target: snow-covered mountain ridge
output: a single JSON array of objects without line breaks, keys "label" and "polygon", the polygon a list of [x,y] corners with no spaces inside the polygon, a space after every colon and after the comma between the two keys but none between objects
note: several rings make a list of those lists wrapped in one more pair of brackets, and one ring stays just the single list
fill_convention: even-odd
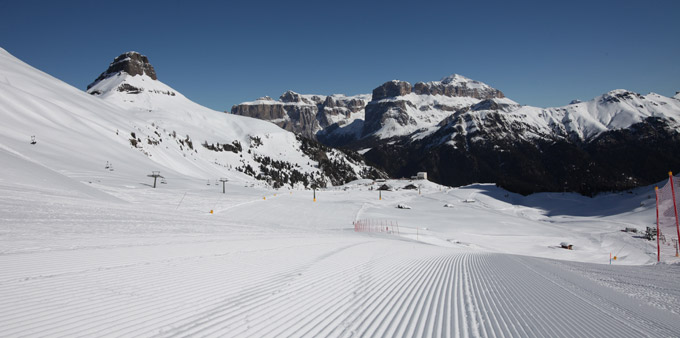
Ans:
[{"label": "snow-covered mountain ridge", "polygon": [[[501,92],[484,83],[454,74],[437,81],[419,82],[412,86],[408,82],[396,80],[389,81],[376,88],[368,101],[369,94],[348,97],[354,102],[353,109],[343,114],[328,114],[327,97],[320,95],[302,95],[290,91],[281,96],[279,101],[267,98],[235,105],[231,110],[233,114],[249,116],[271,121],[285,128],[299,132],[333,146],[353,145],[358,149],[377,140],[388,140],[392,138],[408,136],[414,139],[421,139],[436,132],[439,127],[456,119],[467,122],[458,124],[457,131],[465,135],[484,130],[484,119],[491,114],[498,112],[511,133],[495,137],[513,137],[527,140],[539,138],[565,138],[582,142],[591,140],[604,132],[627,128],[650,117],[658,117],[672,121],[680,121],[680,105],[676,97],[670,98],[653,93],[642,95],[621,89],[614,90],[586,102],[577,101],[562,107],[543,108],[521,105],[508,98]],[[300,97],[291,101],[290,97]]]},{"label": "snow-covered mountain ridge", "polygon": [[[657,117],[668,121],[671,127],[680,128],[680,101],[653,93],[644,96],[630,91],[619,89],[608,92],[589,101],[570,104],[562,107],[548,108],[540,108],[528,106],[521,106],[512,102],[500,102],[496,99],[471,106],[451,115],[443,122],[454,124],[451,140],[460,135],[481,135],[472,141],[488,141],[489,136],[495,139],[511,138],[522,139],[528,141],[536,139],[566,139],[578,142],[588,142],[605,132],[626,129],[651,117]],[[499,120],[500,127],[492,133],[481,133],[487,129],[489,119]],[[415,136],[419,138],[433,134],[435,130],[427,130]]]},{"label": "snow-covered mountain ridge", "polygon": [[[222,177],[237,181],[254,182],[256,177],[275,186],[301,187],[315,185],[339,184],[371,172],[361,159],[318,144],[313,144],[268,122],[217,112],[194,103],[172,88],[155,79],[155,72],[151,73],[152,67],[136,61],[147,59],[133,52],[126,53],[118,57],[111,65],[88,89],[89,95],[29,66],[0,49],[0,85],[3,94],[0,98],[0,113],[3,123],[0,130],[0,144],[5,149],[71,177],[82,170],[108,167],[137,173],[143,178],[153,170],[160,170],[164,176],[180,179],[184,177],[211,179]],[[132,75],[127,73],[130,61],[141,66],[142,74]],[[31,136],[35,136],[37,144],[30,144]]]},{"label": "snow-covered mountain ridge", "polygon": [[[331,124],[319,125],[305,134],[328,145],[348,147],[363,152],[369,162],[388,171],[394,177],[409,177],[420,171],[428,171],[435,181],[450,185],[460,185],[478,182],[496,182],[513,191],[523,192],[571,190],[589,194],[604,190],[619,190],[659,181],[668,170],[678,165],[680,140],[676,140],[680,127],[680,93],[672,98],[653,93],[643,95],[622,89],[614,90],[584,102],[576,101],[561,107],[543,108],[520,105],[489,85],[455,74],[438,81],[411,83],[397,80],[388,81],[374,89],[363,110],[344,121],[340,118]],[[312,121],[322,111],[312,104],[307,106],[309,114],[299,120],[285,104],[271,100],[270,104],[279,108],[280,120]],[[247,108],[253,103],[246,103],[232,107],[232,113],[253,116],[272,121],[270,117],[249,114]],[[653,163],[644,167],[639,163]]]}]

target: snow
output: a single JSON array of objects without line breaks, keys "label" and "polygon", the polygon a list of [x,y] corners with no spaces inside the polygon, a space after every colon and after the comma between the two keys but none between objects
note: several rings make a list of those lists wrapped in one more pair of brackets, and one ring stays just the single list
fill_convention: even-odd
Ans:
[{"label": "snow", "polygon": [[[116,170],[134,170],[140,178],[154,170],[160,170],[165,177],[187,176],[204,179],[224,177],[239,181],[250,180],[234,168],[250,165],[257,174],[260,166],[254,156],[269,156],[291,163],[302,173],[319,173],[318,164],[299,151],[299,143],[294,135],[269,122],[215,111],[196,104],[172,88],[145,75],[131,76],[125,73],[107,78],[91,88],[90,92],[98,91],[99,95],[89,95],[27,65],[5,52],[0,57],[0,89],[5,94],[0,97],[0,113],[3,123],[0,127],[0,142],[4,147],[47,165],[58,164],[61,172],[74,173],[102,168],[107,161],[113,163]],[[211,151],[201,146],[202,142],[228,144],[237,141],[245,148],[241,153]],[[141,93],[133,94],[116,90],[123,83],[142,89]],[[63,158],[71,158],[74,153],[82,153],[81,159],[64,163]],[[251,146],[251,137],[258,137],[264,143],[260,146]],[[135,148],[129,143],[133,132],[139,141]],[[39,146],[33,147],[27,142],[34,134]],[[187,135],[193,144],[190,148],[185,142]]]},{"label": "snow", "polygon": [[[410,93],[406,95],[385,99],[378,102],[406,101],[406,113],[409,118],[409,122],[405,125],[399,122],[396,115],[401,113],[389,111],[383,116],[382,128],[372,134],[382,139],[385,139],[397,136],[409,135],[417,131],[428,130],[429,133],[421,133],[416,138],[424,137],[430,133],[435,131],[437,124],[457,110],[477,103],[481,100],[469,97],[451,97],[440,95],[418,95],[414,93]],[[449,107],[446,111],[435,107],[439,105]]]},{"label": "snow", "polygon": [[[440,83],[449,84],[457,86],[465,86],[472,89],[490,89],[491,87],[481,82],[467,78],[467,77],[457,74],[453,74],[443,78],[439,81]],[[436,84],[438,82],[434,81],[428,83],[432,84]]]},{"label": "snow", "polygon": [[[370,181],[353,182],[342,189],[317,191],[314,203],[311,191],[275,191],[227,182],[227,195],[198,179],[176,179],[154,190],[122,172],[88,172],[88,184],[66,179],[62,182],[30,183],[33,176],[19,171],[8,177],[3,167],[0,194],[1,265],[5,267],[0,278],[0,332],[3,336],[32,335],[330,336],[347,335],[447,336],[468,335],[570,336],[593,335],[671,335],[678,330],[679,289],[675,281],[679,272],[676,265],[642,265],[654,260],[648,242],[618,231],[620,227],[652,216],[652,209],[617,213],[607,209],[636,202],[646,196],[610,195],[595,200],[568,194],[551,194],[523,198],[484,184],[452,189],[427,183],[421,191],[382,192],[382,200],[366,186]],[[399,223],[400,235],[353,233],[352,221],[359,219],[392,220]],[[119,200],[62,195],[69,186],[85,185]],[[610,250],[623,257],[612,266],[606,265]],[[576,246],[573,251],[554,248],[565,239]],[[414,207],[395,214],[394,208],[401,203]],[[409,182],[388,181],[397,188]],[[19,168],[30,164],[12,160]],[[607,215],[588,215],[605,210]]]},{"label": "snow", "polygon": [[[621,89],[612,91],[585,102],[580,102],[561,107],[549,108],[541,108],[529,106],[519,106],[514,101],[507,99],[494,99],[497,103],[506,105],[499,110],[508,125],[523,126],[524,130],[508,136],[529,140],[540,138],[549,139],[556,137],[576,136],[582,140],[590,140],[607,131],[623,129],[640,122],[649,117],[662,117],[674,123],[676,128],[680,128],[680,102],[654,93],[644,96]],[[493,110],[478,110],[465,112],[467,122],[464,126],[464,132],[469,133],[483,128],[486,114],[497,112]],[[436,132],[438,128],[429,128],[412,135],[412,139],[419,139]],[[450,138],[442,141],[447,142],[455,137],[455,132]],[[621,99],[616,95],[625,95]]]},{"label": "snow", "polygon": [[[437,132],[442,121],[456,113],[470,116],[472,123],[465,126],[465,133],[471,133],[475,130],[480,130],[484,123],[485,116],[490,113],[501,112],[508,126],[524,126],[525,130],[514,136],[527,140],[539,138],[570,137],[574,136],[582,140],[588,141],[607,131],[625,129],[650,117],[661,117],[674,122],[676,127],[680,128],[680,103],[675,99],[653,93],[643,96],[624,89],[617,89],[585,102],[575,101],[568,105],[561,107],[543,108],[528,106],[521,106],[516,102],[508,98],[496,98],[490,99],[500,106],[500,110],[476,110],[464,111],[464,108],[472,107],[481,101],[470,97],[449,97],[438,95],[417,95],[413,93],[393,98],[384,98],[381,102],[405,101],[408,123],[399,123],[394,112],[387,112],[380,129],[373,134],[379,138],[386,139],[398,136],[408,136],[415,141]],[[442,83],[453,83],[457,85],[476,83],[483,85],[485,89],[492,88],[482,83],[455,74],[441,80]],[[440,82],[430,82],[431,85]],[[449,139],[441,141],[447,143]]]},{"label": "snow", "polygon": [[[643,229],[655,219],[652,187],[589,198],[573,194],[545,193],[523,197],[484,183],[454,189],[425,181],[387,180],[397,191],[375,191],[380,184],[367,179],[317,191],[315,202],[311,190],[274,190],[248,177],[213,164],[215,153],[163,148],[175,139],[165,137],[161,147],[144,148],[152,157],[129,145],[130,130],[148,136],[172,131],[218,141],[242,140],[245,148],[252,132],[261,136],[264,144],[252,150],[306,163],[301,154],[290,150],[295,141],[273,124],[203,109],[182,96],[159,95],[131,103],[127,96],[100,97],[86,94],[23,63],[0,51],[0,210],[0,336],[507,336],[538,337],[606,336],[676,336],[680,329],[680,271],[674,259],[656,265],[654,244],[619,230],[629,226]],[[397,233],[354,233],[353,221],[382,220],[399,224]],[[158,169],[168,180],[153,190],[147,173]],[[227,175],[225,195],[221,185],[205,184]],[[574,251],[556,248],[562,241],[574,244]],[[420,192],[400,189],[409,184],[422,185]],[[103,168],[106,160],[114,164],[115,172]],[[610,252],[620,258],[609,266]],[[29,136],[36,134],[38,143],[31,146]],[[413,209],[395,210],[400,203]],[[655,103],[672,99],[654,97]]]}]

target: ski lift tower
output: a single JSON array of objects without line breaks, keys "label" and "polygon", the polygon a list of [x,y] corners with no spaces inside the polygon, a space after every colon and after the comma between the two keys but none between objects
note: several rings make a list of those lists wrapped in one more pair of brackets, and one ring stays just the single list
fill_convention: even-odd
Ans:
[{"label": "ski lift tower", "polygon": [[220,178],[219,181],[223,183],[223,195],[225,192],[225,183],[229,180],[226,178]]},{"label": "ski lift tower", "polygon": [[147,175],[147,177],[153,177],[154,179],[153,189],[154,188],[156,188],[156,182],[157,178],[164,178],[164,177],[160,175],[160,171],[152,171],[152,173],[151,175]]}]

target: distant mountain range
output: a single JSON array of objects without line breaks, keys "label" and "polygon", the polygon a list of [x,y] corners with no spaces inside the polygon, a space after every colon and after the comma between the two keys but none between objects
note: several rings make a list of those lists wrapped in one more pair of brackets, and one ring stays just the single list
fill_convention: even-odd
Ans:
[{"label": "distant mountain range", "polygon": [[522,106],[508,98],[500,91],[478,81],[455,74],[438,81],[411,83],[395,80],[386,82],[374,89],[372,95],[343,96],[303,95],[290,91],[283,94],[278,101],[267,97],[233,106],[230,113],[264,119],[330,146],[352,149],[364,154],[369,163],[386,171],[393,177],[409,177],[420,171],[427,171],[432,179],[440,183],[455,186],[479,182],[494,182],[509,190],[526,194],[541,191],[574,191],[589,195],[602,191],[623,190],[656,182],[664,178],[668,170],[680,168],[680,93],[671,98],[653,93],[642,95],[626,90],[614,90],[586,102],[575,101],[563,107],[545,108]]},{"label": "distant mountain range", "polygon": [[[614,90],[591,100],[554,108],[522,106],[508,98],[499,90],[480,82],[455,74],[438,81],[411,83],[396,80],[385,82],[366,95],[304,95],[289,91],[276,100],[266,97],[236,105],[226,114],[200,106],[159,80],[147,57],[135,52],[121,54],[82,92],[24,63],[0,48],[0,149],[18,160],[36,163],[61,175],[76,175],[85,168],[94,169],[108,163],[142,177],[152,170],[160,170],[171,176],[213,179],[221,177],[244,182],[265,181],[275,187],[306,187],[336,185],[359,178],[408,177],[425,170],[432,181],[452,186],[491,181],[509,190],[525,194],[542,191],[574,191],[588,195],[604,191],[618,191],[662,181],[669,170],[680,171],[680,94],[668,97],[652,93],[644,95],[625,90]],[[32,136],[36,137],[38,146],[28,143]]]}]

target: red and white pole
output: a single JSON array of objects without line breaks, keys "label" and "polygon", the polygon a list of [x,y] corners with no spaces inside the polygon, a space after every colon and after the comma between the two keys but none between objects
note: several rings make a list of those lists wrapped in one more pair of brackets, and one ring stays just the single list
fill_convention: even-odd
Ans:
[{"label": "red and white pole", "polygon": [[657,236],[657,262],[660,262],[660,255],[659,236],[660,235],[659,228],[659,204],[658,187],[655,187],[656,205],[657,233],[656,238]]},{"label": "red and white pole", "polygon": [[669,178],[671,186],[671,190],[673,198],[673,204],[675,216],[676,224],[676,229],[678,237],[677,237],[680,241],[680,224],[678,220],[678,213],[676,203],[676,197],[674,189],[674,184],[673,179],[672,172],[669,172]]}]

